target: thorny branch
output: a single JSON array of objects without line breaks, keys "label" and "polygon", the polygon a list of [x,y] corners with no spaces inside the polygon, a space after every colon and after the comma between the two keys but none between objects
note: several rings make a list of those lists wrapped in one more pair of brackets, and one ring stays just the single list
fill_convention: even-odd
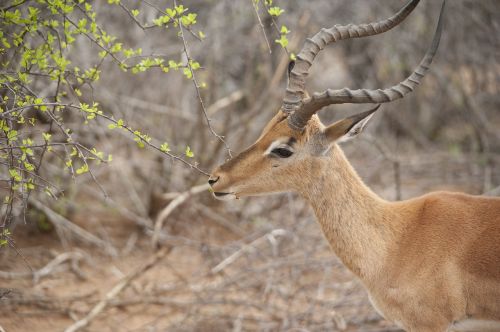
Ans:
[{"label": "thorny branch", "polygon": [[[259,11],[259,7],[258,5],[259,1],[251,0],[249,1],[251,1],[257,18],[258,24],[262,31],[263,36],[270,54],[272,54],[272,48],[270,44],[269,39],[266,32],[265,27],[260,16]],[[275,30],[278,36],[280,36],[281,32],[278,26],[277,21],[273,15],[269,14],[268,14],[271,20],[271,25]],[[265,8],[267,13],[269,13],[270,5],[267,1],[263,1],[264,7]],[[289,55],[290,53],[287,46],[282,47],[286,54]]]},{"label": "thorny branch", "polygon": [[265,28],[263,24],[260,16],[259,11],[257,4],[258,3],[254,0],[250,0],[252,4],[260,27],[268,49],[270,54],[272,53],[271,44],[270,46],[269,40],[266,33]]},{"label": "thorny branch", "polygon": [[[152,143],[140,136],[137,136],[132,128],[124,124],[120,124],[120,128],[121,127],[140,139],[143,143],[167,156],[180,162],[191,168],[196,170],[202,174],[209,176],[209,174],[199,168],[196,164],[192,164],[187,161],[179,156],[174,154],[169,151],[164,151],[158,146]],[[77,105],[64,103],[41,103],[34,105],[28,105],[16,108],[11,110],[4,113],[0,113],[0,118],[5,117],[12,112],[16,112],[25,110],[33,107],[48,106],[55,106],[78,110],[83,111],[82,107]],[[80,148],[85,147],[78,143],[71,143],[72,139],[71,138],[60,122],[59,122],[51,115],[55,123],[60,127],[62,132],[70,139],[70,143],[67,144]],[[96,116],[103,118],[112,123],[118,126],[118,121],[108,115],[96,113]],[[104,162],[106,160],[100,160]]]},{"label": "thorny branch", "polygon": [[[181,19],[176,19],[177,23],[178,21],[180,35],[183,45],[183,51],[186,57],[187,61],[187,68],[189,69],[199,102],[201,108],[208,127],[211,133],[219,140],[223,143],[230,157],[232,157],[231,149],[229,147],[227,143],[224,139],[224,137],[216,133],[211,124],[211,120],[208,115],[203,99],[200,92],[200,86],[197,81],[195,73],[192,67],[192,59],[189,52],[188,45],[187,41],[184,35],[184,27]],[[173,0],[176,7],[177,6],[176,1],[177,0]]]}]

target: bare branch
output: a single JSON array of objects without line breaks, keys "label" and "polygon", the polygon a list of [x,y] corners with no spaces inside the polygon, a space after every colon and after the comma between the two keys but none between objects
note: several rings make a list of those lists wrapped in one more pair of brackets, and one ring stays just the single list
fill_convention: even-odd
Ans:
[{"label": "bare branch", "polygon": [[152,240],[152,244],[155,249],[158,245],[159,235],[165,221],[172,212],[180,205],[187,200],[190,196],[198,194],[207,191],[210,187],[208,183],[196,186],[180,194],[174,199],[161,211],[156,219],[154,227],[154,231]]},{"label": "bare branch", "polygon": [[109,302],[130,285],[130,283],[145,273],[154,266],[170,252],[170,248],[164,247],[158,251],[144,264],[135,269],[116,284],[105,296],[102,300],[98,302],[86,316],[65,329],[65,332],[76,332],[89,325],[93,319],[94,319],[105,309]]},{"label": "bare branch", "polygon": [[258,20],[259,25],[262,31],[263,36],[270,54],[272,53],[272,50],[266,33],[265,28],[263,24],[260,16],[258,10],[257,2],[253,0],[250,0],[252,3],[254,10],[255,13]]},{"label": "bare branch", "polygon": [[67,219],[61,215],[57,213],[41,202],[37,200],[30,196],[29,202],[38,209],[43,212],[54,225],[57,228],[68,231],[75,236],[80,240],[86,243],[95,245],[100,248],[105,250],[109,254],[113,256],[117,256],[117,252],[115,248],[111,246],[111,244],[107,242],[102,240],[91,233],[78,226]]},{"label": "bare branch", "polygon": [[[224,137],[216,133],[211,124],[211,120],[208,116],[200,91],[200,87],[196,78],[195,72],[192,67],[192,59],[189,52],[187,42],[184,35],[184,27],[180,18],[177,21],[179,26],[180,36],[183,43],[183,51],[186,57],[187,61],[187,65],[191,75],[192,79],[201,108],[208,127],[213,136],[214,136],[223,143],[230,157],[232,157],[231,151],[227,143],[224,139]],[[176,5],[176,0],[174,0],[174,4]]]}]

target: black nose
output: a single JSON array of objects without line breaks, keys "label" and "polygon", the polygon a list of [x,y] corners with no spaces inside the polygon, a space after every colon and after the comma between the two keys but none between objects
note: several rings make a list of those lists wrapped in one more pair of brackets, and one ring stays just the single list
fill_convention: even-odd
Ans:
[{"label": "black nose", "polygon": [[210,178],[208,181],[209,184],[212,185],[218,181],[220,177],[218,176],[215,178]]}]

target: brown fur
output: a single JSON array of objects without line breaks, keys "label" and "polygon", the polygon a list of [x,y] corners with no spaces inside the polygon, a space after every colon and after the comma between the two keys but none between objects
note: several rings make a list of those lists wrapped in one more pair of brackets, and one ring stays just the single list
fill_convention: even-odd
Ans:
[{"label": "brown fur", "polygon": [[[406,201],[390,202],[383,200],[366,187],[335,143],[349,127],[342,120],[325,129],[317,117],[313,117],[303,133],[290,130],[281,111],[272,119],[255,144],[214,171],[212,177],[219,180],[212,186],[215,192],[233,192],[236,197],[286,191],[295,191],[301,194],[312,206],[325,236],[334,251],[349,269],[358,276],[365,286],[375,307],[386,318],[400,325],[409,331],[444,331],[457,321],[468,319],[480,319],[500,321],[500,199],[447,192],[436,192]],[[269,145],[281,137],[293,137],[297,140],[293,157],[281,160],[262,155]]]}]

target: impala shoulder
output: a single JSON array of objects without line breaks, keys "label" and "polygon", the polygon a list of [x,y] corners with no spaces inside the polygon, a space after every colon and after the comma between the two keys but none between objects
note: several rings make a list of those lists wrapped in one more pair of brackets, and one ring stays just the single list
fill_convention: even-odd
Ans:
[{"label": "impala shoulder", "polygon": [[396,203],[400,214],[406,219],[405,224],[409,223],[415,227],[420,227],[424,225],[431,225],[455,223],[462,221],[470,215],[473,215],[475,209],[474,196],[451,192],[441,191],[436,191],[409,200]]},{"label": "impala shoulder", "polygon": [[459,193],[443,191],[435,191],[422,196],[423,200],[423,209],[431,212],[435,209],[439,209],[440,211],[453,210],[457,204],[461,204],[465,203],[470,200],[472,196]]},{"label": "impala shoulder", "polygon": [[447,211],[453,211],[454,206],[459,203],[461,198],[456,196],[455,193],[441,191],[437,192],[432,192],[403,202],[407,209],[411,211],[414,216],[421,220],[433,215],[441,215]]},{"label": "impala shoulder", "polygon": [[484,210],[500,212],[500,197],[491,197],[476,195],[472,195],[459,192],[437,191],[439,192],[433,192],[423,196],[422,197],[426,206],[434,207],[437,206],[441,209],[446,209],[444,210],[452,209],[456,213],[460,213],[470,211]]},{"label": "impala shoulder", "polygon": [[500,199],[489,198],[484,196],[472,195],[458,192],[436,191],[427,194],[421,197],[423,205],[427,209],[437,208],[441,211],[451,210],[456,213],[461,211],[465,212],[475,208],[479,208],[485,204],[495,203],[500,204]]}]

